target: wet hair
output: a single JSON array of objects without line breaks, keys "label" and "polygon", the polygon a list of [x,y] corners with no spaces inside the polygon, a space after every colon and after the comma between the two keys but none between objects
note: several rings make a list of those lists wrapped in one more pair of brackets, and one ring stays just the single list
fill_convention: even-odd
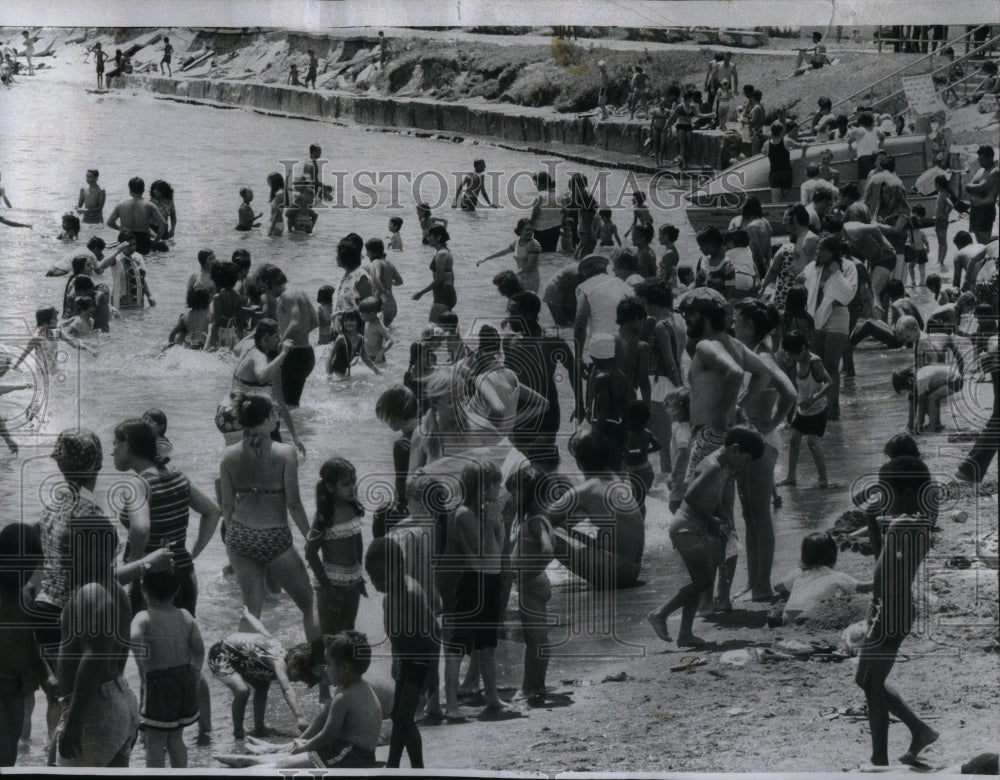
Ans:
[{"label": "wet hair", "polygon": [[497,288],[498,292],[505,297],[510,298],[514,295],[523,291],[522,287],[515,272],[510,270],[504,270],[494,276],[492,282]]},{"label": "wet hair", "polygon": [[61,220],[67,231],[71,232],[75,235],[79,234],[81,227],[80,218],[70,212],[62,215]]},{"label": "wet hair", "polygon": [[240,426],[245,429],[255,427],[267,421],[271,414],[274,407],[273,402],[266,396],[254,393],[245,395],[241,398],[237,410],[237,420]]},{"label": "wet hair", "polygon": [[725,238],[726,243],[738,248],[749,247],[750,243],[749,233],[743,227],[739,227],[727,231]]},{"label": "wet hair", "polygon": [[279,172],[272,172],[267,177],[267,182],[270,188],[270,195],[269,200],[274,200],[277,194],[285,190],[286,189],[284,177]]},{"label": "wet hair", "polygon": [[279,333],[279,327],[277,321],[273,319],[265,317],[258,321],[254,331],[254,338],[255,346],[260,350],[262,341],[269,336]]},{"label": "wet hair", "polygon": [[679,231],[673,224],[663,224],[659,229],[659,233],[661,236],[665,236],[672,242],[676,242],[679,236]]},{"label": "wet hair", "polygon": [[590,431],[578,437],[573,452],[577,465],[585,475],[606,472],[608,468],[608,459],[609,449],[606,441],[600,435]]},{"label": "wet hair", "polygon": [[[353,464],[345,458],[334,456],[327,459],[319,469],[319,480],[316,485],[316,522],[317,528],[325,528],[332,524],[336,507],[334,500],[327,489],[327,485],[334,485],[346,477],[357,480],[357,473]],[[365,508],[355,498],[350,504],[355,513],[355,517],[363,517]]]},{"label": "wet hair", "polygon": [[403,385],[394,385],[382,393],[376,401],[375,410],[376,416],[385,423],[389,418],[404,419],[412,419],[418,417],[418,406],[415,394],[407,387]]},{"label": "wet hair", "polygon": [[699,246],[704,245],[718,247],[722,246],[724,242],[722,233],[716,226],[711,226],[697,234],[696,239]]},{"label": "wet hair", "polygon": [[140,177],[134,177],[128,181],[128,186],[129,192],[134,195],[142,195],[145,190],[145,185],[144,180]]},{"label": "wet hair", "polygon": [[633,399],[628,402],[626,410],[626,417],[628,429],[632,431],[640,431],[648,424],[651,414],[650,408],[648,404],[640,399]]},{"label": "wet hair", "polygon": [[75,297],[75,313],[78,315],[83,315],[89,313],[96,308],[96,303],[94,299],[88,295]]},{"label": "wet hair", "polygon": [[54,324],[58,317],[58,312],[56,308],[51,306],[37,308],[35,314],[36,327],[40,327],[51,324]]},{"label": "wet hair", "polygon": [[0,591],[9,595],[12,599],[17,598],[21,590],[36,569],[43,565],[44,558],[40,532],[37,525],[24,523],[11,523],[0,529]]},{"label": "wet hair", "polygon": [[744,220],[751,220],[763,217],[763,213],[761,201],[757,196],[750,196],[746,198],[741,211],[741,214]]},{"label": "wet hair", "polygon": [[103,251],[106,247],[106,242],[100,236],[92,236],[87,243],[87,248],[92,251],[98,252]]},{"label": "wet hair", "polygon": [[783,335],[781,342],[781,348],[785,351],[791,354],[799,354],[803,348],[807,348],[808,344],[808,340],[802,332],[797,330],[793,330]]},{"label": "wet hair", "polygon": [[210,278],[219,290],[227,289],[231,289],[239,282],[239,267],[233,261],[223,261],[213,264],[210,274]]},{"label": "wet hair", "polygon": [[724,446],[728,447],[734,444],[738,446],[741,454],[749,454],[753,462],[761,458],[764,452],[764,443],[760,433],[746,426],[738,425],[730,429],[727,434],[724,441]]},{"label": "wet hair", "polygon": [[144,593],[152,599],[161,602],[171,602],[180,587],[180,580],[172,570],[149,572],[142,577],[141,586]]},{"label": "wet hair", "polygon": [[172,187],[165,180],[155,180],[150,186],[150,192],[151,196],[155,192],[159,192],[162,196],[164,198],[168,200],[173,200],[174,193]]},{"label": "wet hair", "polygon": [[94,289],[94,283],[92,278],[86,275],[82,275],[76,277],[73,281],[74,292],[79,294],[86,293],[91,293]]},{"label": "wet hair", "polygon": [[805,571],[825,566],[831,568],[835,567],[838,555],[838,549],[836,541],[828,532],[818,532],[810,534],[803,538],[801,548],[800,568]]},{"label": "wet hair", "polygon": [[889,279],[885,286],[885,290],[891,301],[905,296],[905,287],[903,281],[899,279]]},{"label": "wet hair", "polygon": [[380,259],[385,258],[385,249],[383,241],[378,238],[373,238],[365,242],[365,248],[370,256],[374,259]]},{"label": "wet hair", "polygon": [[165,465],[164,457],[157,454],[156,440],[157,436],[155,431],[146,420],[139,418],[132,418],[124,421],[115,428],[114,435],[116,440],[124,442],[128,445],[129,452],[134,456],[148,460],[159,466]]},{"label": "wet hair", "polygon": [[390,217],[389,222],[390,227],[394,227],[397,232],[401,228],[403,224],[403,218],[396,216],[394,217]]},{"label": "wet hair", "polygon": [[915,376],[913,367],[904,367],[893,371],[891,382],[894,390],[898,395],[904,391],[912,391],[915,381]]},{"label": "wet hair", "polygon": [[336,264],[349,271],[359,267],[362,261],[360,248],[352,241],[347,240],[344,238],[338,244],[336,250]]},{"label": "wet hair", "polygon": [[690,422],[690,390],[687,386],[682,386],[669,391],[664,400],[672,419],[676,422]]},{"label": "wet hair", "polygon": [[196,311],[208,309],[211,303],[211,294],[207,288],[199,285],[195,285],[187,291],[186,298],[186,304],[188,308]]},{"label": "wet hair", "polygon": [[479,514],[482,510],[483,500],[488,488],[500,486],[502,481],[502,474],[498,466],[490,460],[481,462],[469,462],[463,468],[460,475],[460,480],[463,492],[462,499],[462,504]]},{"label": "wet hair", "polygon": [[892,459],[901,456],[909,456],[918,458],[922,457],[916,441],[909,433],[897,433],[890,438],[885,444],[883,452],[887,458]]},{"label": "wet hair", "polygon": [[785,311],[797,314],[804,312],[809,302],[809,291],[804,287],[792,287],[785,295]]},{"label": "wet hair", "polygon": [[620,249],[615,253],[613,262],[616,268],[620,268],[633,273],[637,272],[638,266],[638,258],[634,252],[628,249]]},{"label": "wet hair", "polygon": [[367,636],[354,630],[339,632],[331,640],[326,650],[326,656],[333,664],[338,666],[343,663],[351,664],[351,669],[356,675],[361,676],[367,671],[370,665],[372,652]]},{"label": "wet hair", "polygon": [[673,304],[673,295],[672,290],[667,280],[660,277],[654,277],[637,284],[634,289],[635,294],[644,304],[670,309]]},{"label": "wet hair", "polygon": [[953,243],[957,248],[962,249],[973,243],[973,239],[970,233],[964,230],[959,230],[953,238]]},{"label": "wet hair", "polygon": [[780,134],[785,128],[783,124],[779,121],[773,122],[770,127],[770,132],[774,135]]},{"label": "wet hair", "polygon": [[647,315],[644,307],[641,301],[637,297],[628,296],[619,302],[616,308],[616,324],[621,325],[633,322],[641,322],[645,321]]},{"label": "wet hair", "polygon": [[433,224],[427,230],[427,234],[436,238],[440,241],[445,244],[450,240],[450,235],[444,226],[439,224]]},{"label": "wet hair", "polygon": [[384,536],[375,539],[371,542],[364,556],[364,564],[365,570],[372,581],[379,581],[385,584],[387,590],[395,590],[405,583],[405,559],[402,546],[392,537]]},{"label": "wet hair", "polygon": [[755,338],[761,339],[773,330],[780,322],[780,315],[777,309],[771,304],[758,299],[751,298],[737,301],[734,306],[736,311],[750,321],[753,326]]},{"label": "wet hair", "polygon": [[71,264],[73,274],[81,274],[85,271],[87,263],[90,258],[83,255],[81,255],[73,258]]},{"label": "wet hair", "polygon": [[334,287],[329,285],[325,285],[320,287],[317,293],[317,302],[321,304],[332,304],[335,291]]}]

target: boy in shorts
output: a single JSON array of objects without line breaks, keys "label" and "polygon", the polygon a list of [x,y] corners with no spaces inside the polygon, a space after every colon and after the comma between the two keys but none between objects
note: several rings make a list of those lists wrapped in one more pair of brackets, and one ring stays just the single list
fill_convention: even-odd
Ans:
[{"label": "boy in shorts", "polygon": [[142,581],[142,592],[148,606],[134,616],[131,626],[132,647],[143,683],[144,696],[139,728],[145,732],[146,766],[150,768],[166,767],[165,757],[169,756],[171,768],[186,767],[188,756],[183,737],[183,729],[199,720],[198,687],[200,672],[205,656],[205,648],[197,623],[188,611],[172,605],[180,584],[177,576],[171,571],[146,573]]},{"label": "boy in shorts", "polygon": [[781,349],[793,362],[798,396],[795,414],[791,423],[792,433],[789,445],[789,458],[786,478],[775,486],[795,486],[797,465],[803,436],[814,459],[819,476],[818,487],[825,490],[828,486],[825,460],[820,440],[824,433],[827,419],[827,395],[832,387],[831,380],[819,357],[809,351],[806,337],[800,331],[791,331],[782,338]]},{"label": "boy in shorts", "polygon": [[172,77],[172,70],[171,66],[173,47],[169,38],[165,37],[164,40],[163,54],[160,67],[161,76],[165,65],[169,77]]}]

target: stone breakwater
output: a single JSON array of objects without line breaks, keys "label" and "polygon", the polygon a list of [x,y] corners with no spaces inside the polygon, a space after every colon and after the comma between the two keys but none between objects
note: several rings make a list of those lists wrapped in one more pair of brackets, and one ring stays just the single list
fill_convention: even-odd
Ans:
[{"label": "stone breakwater", "polygon": [[[249,82],[203,79],[176,79],[131,75],[117,82],[126,88],[144,89],[173,99],[248,108],[285,115],[329,121],[352,122],[360,125],[397,130],[479,137],[509,142],[532,151],[559,155],[580,162],[652,173],[656,170],[648,156],[648,128],[646,122],[602,121],[587,115],[560,116],[545,110],[509,105],[472,105],[427,99],[355,95]],[[694,133],[692,161],[697,165],[715,169],[721,168],[724,134],[716,130]],[[674,148],[668,147],[669,157],[676,156],[675,140]],[[610,159],[604,159],[600,152],[607,152]],[[621,158],[634,155],[634,161]]]}]

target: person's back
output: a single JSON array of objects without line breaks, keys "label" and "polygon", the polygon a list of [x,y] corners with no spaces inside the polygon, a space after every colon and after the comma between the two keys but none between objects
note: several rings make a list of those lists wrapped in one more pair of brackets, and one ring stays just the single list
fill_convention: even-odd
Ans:
[{"label": "person's back", "polygon": [[839,595],[845,595],[855,592],[859,583],[855,578],[827,566],[819,566],[806,569],[796,567],[784,578],[783,585],[790,593],[783,614],[786,623],[796,620],[799,616],[806,615],[823,602]]}]

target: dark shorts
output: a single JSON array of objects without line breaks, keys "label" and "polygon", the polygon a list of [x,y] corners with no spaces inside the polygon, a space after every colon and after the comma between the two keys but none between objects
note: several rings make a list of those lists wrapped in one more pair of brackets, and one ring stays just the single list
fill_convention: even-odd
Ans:
[{"label": "dark shorts", "polygon": [[298,406],[303,392],[305,383],[315,366],[315,352],[311,346],[296,346],[289,351],[281,367],[281,384],[285,403],[290,406]]},{"label": "dark shorts", "polygon": [[824,435],[827,419],[827,410],[825,409],[819,413],[811,415],[803,415],[796,411],[790,426],[793,430],[806,436],[810,435],[820,437]]},{"label": "dark shorts", "polygon": [[199,716],[197,697],[197,688],[199,676],[189,664],[178,667],[147,673],[145,677],[144,698],[141,712],[139,729],[172,730],[190,725],[196,722]]},{"label": "dark shorts", "polygon": [[451,645],[460,647],[465,655],[469,655],[475,649],[496,648],[501,621],[503,605],[501,605],[502,583],[500,574],[488,574],[473,570],[463,570],[460,575],[452,601],[451,614],[444,617],[444,621],[451,626],[449,641]]},{"label": "dark shorts", "polygon": [[964,383],[962,376],[955,376],[947,382],[948,389],[953,393],[958,393],[962,388]]},{"label": "dark shorts", "polygon": [[149,233],[141,231],[137,231],[133,234],[136,240],[136,251],[144,256],[150,253],[152,249],[152,238]]},{"label": "dark shorts", "polygon": [[445,306],[449,309],[453,309],[457,303],[457,294],[454,287],[450,284],[446,284],[434,291],[433,299],[433,303]]},{"label": "dark shorts", "polygon": [[788,189],[792,187],[794,174],[792,169],[781,169],[769,171],[769,187],[773,188]]},{"label": "dark shorts", "polygon": [[996,217],[996,206],[992,204],[976,205],[971,207],[969,214],[969,230],[972,232],[988,232],[992,230]]},{"label": "dark shorts", "polygon": [[[196,616],[196,608],[198,596],[198,587],[194,567],[173,571],[180,583],[178,591],[175,595],[172,603],[175,607],[187,610],[192,616]],[[133,615],[146,608],[146,603],[142,596],[140,581],[135,581],[129,587],[129,597]]]},{"label": "dark shorts", "polygon": [[338,768],[343,769],[374,768],[376,763],[374,751],[365,750],[346,742],[338,741],[332,746],[308,753],[316,768]]}]

